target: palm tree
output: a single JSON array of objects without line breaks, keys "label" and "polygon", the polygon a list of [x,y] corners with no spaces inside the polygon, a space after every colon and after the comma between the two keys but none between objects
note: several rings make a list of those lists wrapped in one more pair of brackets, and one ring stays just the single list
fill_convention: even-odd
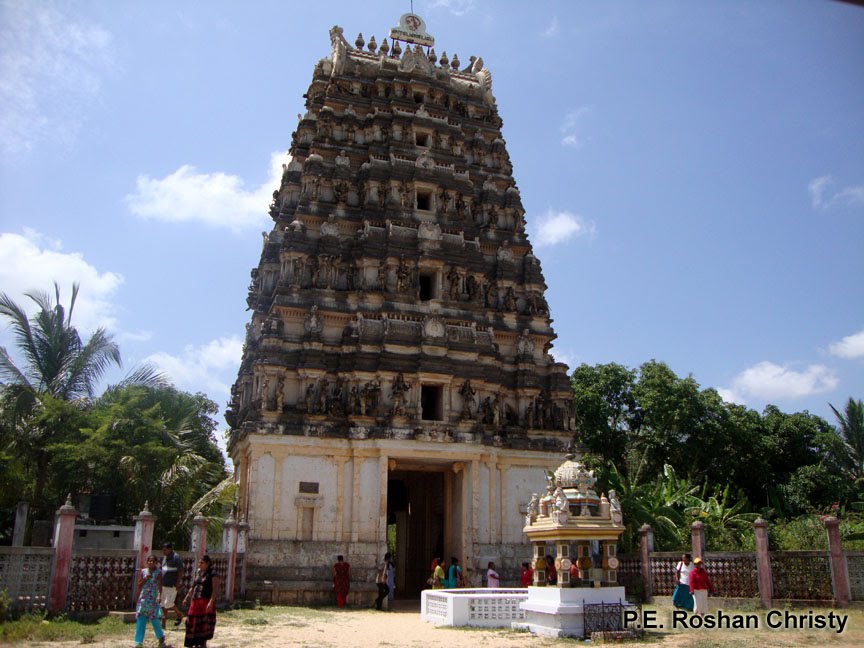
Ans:
[{"label": "palm tree", "polygon": [[[47,504],[42,501],[51,457],[48,446],[67,434],[74,414],[90,402],[100,381],[111,366],[122,366],[118,346],[104,328],[97,328],[85,342],[71,321],[79,290],[79,284],[73,284],[68,311],[60,302],[60,288],[55,282],[54,296],[39,291],[25,294],[38,306],[38,312],[30,319],[23,308],[6,294],[0,294],[0,314],[10,322],[18,352],[23,361],[20,369],[4,347],[0,347],[0,427],[4,431],[5,442],[25,464],[31,475],[33,505],[36,509]],[[150,368],[144,367],[131,374],[124,382],[151,384],[161,384],[165,379]]]},{"label": "palm tree", "polygon": [[740,545],[743,535],[749,531],[754,521],[758,518],[758,514],[745,511],[751,506],[749,502],[740,491],[736,493],[737,501],[732,502],[732,493],[728,485],[721,490],[718,486],[712,495],[704,498],[708,486],[707,482],[703,490],[703,498],[692,497],[692,505],[685,510],[695,521],[700,521],[704,524],[709,543],[718,548],[722,545],[727,550],[736,549]]},{"label": "palm tree", "polygon": [[851,468],[850,472],[853,479],[857,481],[864,479],[864,402],[849,397],[843,412],[838,411],[834,406],[829,404],[837,419],[838,425],[838,432],[843,441]]},{"label": "palm tree", "polygon": [[604,486],[616,491],[623,510],[626,529],[621,539],[622,547],[626,552],[637,548],[639,529],[644,524],[649,524],[654,531],[658,546],[666,548],[676,548],[680,541],[679,530],[684,525],[683,508],[696,502],[694,495],[699,488],[679,478],[671,465],[665,464],[663,472],[652,481],[643,481],[643,474],[647,460],[646,453],[631,453],[628,457],[628,469],[626,473],[620,472],[614,464],[604,464],[599,470]]}]

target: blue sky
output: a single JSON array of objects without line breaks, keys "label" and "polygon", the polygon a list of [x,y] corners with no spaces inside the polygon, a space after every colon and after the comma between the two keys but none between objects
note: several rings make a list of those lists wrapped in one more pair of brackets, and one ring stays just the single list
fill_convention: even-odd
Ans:
[{"label": "blue sky", "polygon": [[[633,367],[653,358],[758,411],[771,402],[788,411],[809,410],[833,421],[829,406],[864,393],[864,8],[831,1],[531,2],[415,0],[413,9],[425,19],[439,54],[480,55],[488,66],[534,249],[542,262],[557,338],[553,354],[571,365],[616,362]],[[410,7],[409,1],[298,3],[274,2],[0,1],[0,290],[16,296],[60,282],[67,297],[72,280],[83,284],[76,320],[83,329],[106,325],[120,342],[127,370],[147,360],[163,368],[181,389],[204,392],[224,408],[239,363],[249,271],[258,264],[262,233],[273,226],[266,210],[317,60],[329,55],[329,27],[339,23],[352,44],[358,32],[381,39]],[[10,346],[9,332],[1,331],[0,344]]]}]

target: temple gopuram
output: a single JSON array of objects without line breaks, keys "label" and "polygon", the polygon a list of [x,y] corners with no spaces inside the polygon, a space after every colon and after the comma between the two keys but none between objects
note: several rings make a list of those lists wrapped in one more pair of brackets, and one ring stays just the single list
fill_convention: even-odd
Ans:
[{"label": "temple gopuram", "polygon": [[385,38],[348,41],[340,27],[330,29],[330,55],[316,63],[270,214],[274,223],[252,275],[247,302],[250,312],[241,364],[226,416],[231,428],[228,448],[239,482],[239,513],[250,525],[247,552],[247,597],[282,603],[321,602],[331,598],[330,566],[340,553],[353,565],[352,601],[359,602],[373,598],[375,565],[395,537],[397,594],[412,595],[424,588],[432,558],[457,556],[475,586],[490,559],[501,567],[504,582],[516,583],[520,564],[532,554],[522,532],[527,507],[541,470],[555,469],[575,429],[567,366],[549,356],[553,333],[541,266],[524,231],[526,216],[503,135],[490,72],[480,57],[438,54],[421,18],[407,13]]}]

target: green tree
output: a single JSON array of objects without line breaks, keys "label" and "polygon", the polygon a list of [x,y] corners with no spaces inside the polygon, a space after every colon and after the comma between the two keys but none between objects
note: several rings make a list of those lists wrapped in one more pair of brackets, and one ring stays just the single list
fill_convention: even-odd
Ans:
[{"label": "green tree", "polygon": [[574,393],[574,403],[577,414],[580,441],[590,452],[617,466],[624,466],[631,439],[631,431],[641,424],[641,413],[633,391],[635,383],[636,372],[614,363],[591,366],[583,364],[574,370],[571,380]]},{"label": "green tree", "polygon": [[52,447],[60,473],[67,476],[65,482],[71,491],[114,495],[116,519],[128,522],[148,502],[149,509],[158,517],[156,531],[159,538],[182,542],[187,535],[188,524],[196,513],[220,517],[228,486],[223,457],[216,444],[213,421],[208,415],[217,411],[216,404],[200,394],[188,394],[169,387],[154,388],[137,385],[111,389],[93,403],[86,426],[81,427],[79,436],[74,443],[58,444]]},{"label": "green tree", "polygon": [[850,476],[857,482],[864,480],[864,402],[849,397],[843,412],[838,411],[834,406],[829,404],[836,417],[838,425],[837,430],[844,443],[847,459],[848,468]]},{"label": "green tree", "polygon": [[598,485],[605,493],[614,489],[621,504],[626,529],[621,538],[622,551],[635,551],[638,547],[639,529],[645,524],[650,525],[654,532],[657,549],[670,550],[681,548],[680,531],[685,522],[684,509],[695,501],[693,497],[700,489],[684,480],[680,479],[671,465],[665,465],[661,474],[647,480],[644,471],[646,463],[644,454],[631,453],[628,457],[628,468],[626,472],[621,471],[612,463],[595,464],[598,477]]},{"label": "green tree", "polygon": [[60,403],[72,403],[79,408],[93,397],[96,385],[111,365],[121,366],[120,352],[110,335],[100,327],[85,342],[71,321],[79,287],[74,284],[68,310],[60,303],[59,286],[55,285],[55,299],[46,293],[36,292],[26,294],[40,308],[31,322],[24,309],[5,294],[0,294],[0,314],[10,322],[19,354],[23,359],[23,367],[19,368],[5,348],[0,347],[0,410],[7,445],[21,459],[26,471],[28,488],[33,507],[44,512],[56,503],[45,501],[44,493],[51,455],[49,447],[69,431],[67,417],[75,415],[73,411],[62,407]]},{"label": "green tree", "polygon": [[693,521],[701,521],[704,526],[706,537],[706,544],[714,550],[731,550],[740,549],[744,535],[751,533],[752,524],[759,515],[748,511],[750,503],[740,490],[733,496],[728,485],[721,490],[719,488],[705,499],[698,498],[696,502],[685,510],[691,517]]},{"label": "green tree", "polygon": [[[85,341],[72,321],[80,286],[74,283],[68,309],[61,304],[59,286],[55,284],[54,296],[39,291],[26,294],[39,310],[29,319],[23,307],[5,294],[0,295],[0,315],[9,322],[15,341],[20,367],[5,348],[0,348],[0,465],[5,464],[3,474],[13,476],[10,491],[5,489],[0,503],[6,511],[7,527],[10,508],[21,499],[29,501],[32,517],[49,516],[69,492],[79,492],[76,483],[91,474],[88,467],[78,473],[61,470],[66,454],[83,441],[82,430],[89,426],[96,389],[109,368],[122,365],[119,348],[104,328],[98,328]],[[146,365],[130,373],[115,389],[130,385],[166,386],[165,378]],[[6,533],[1,524],[0,533]]]}]

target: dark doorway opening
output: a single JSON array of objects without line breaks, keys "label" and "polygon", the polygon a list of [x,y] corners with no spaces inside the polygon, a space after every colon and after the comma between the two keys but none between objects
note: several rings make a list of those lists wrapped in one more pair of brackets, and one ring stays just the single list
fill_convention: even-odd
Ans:
[{"label": "dark doorway opening", "polygon": [[395,554],[395,581],[397,598],[416,598],[426,587],[426,581],[431,573],[431,562],[436,557],[443,557],[444,547],[444,519],[445,505],[443,472],[392,471],[388,480],[387,506],[388,543]]},{"label": "dark doorway opening", "polygon": [[419,279],[419,297],[421,301],[428,301],[434,298],[434,281],[435,277],[434,274],[420,274]]},{"label": "dark doorway opening", "polygon": [[422,420],[438,421],[443,420],[443,387],[439,385],[421,385],[421,416]]}]

